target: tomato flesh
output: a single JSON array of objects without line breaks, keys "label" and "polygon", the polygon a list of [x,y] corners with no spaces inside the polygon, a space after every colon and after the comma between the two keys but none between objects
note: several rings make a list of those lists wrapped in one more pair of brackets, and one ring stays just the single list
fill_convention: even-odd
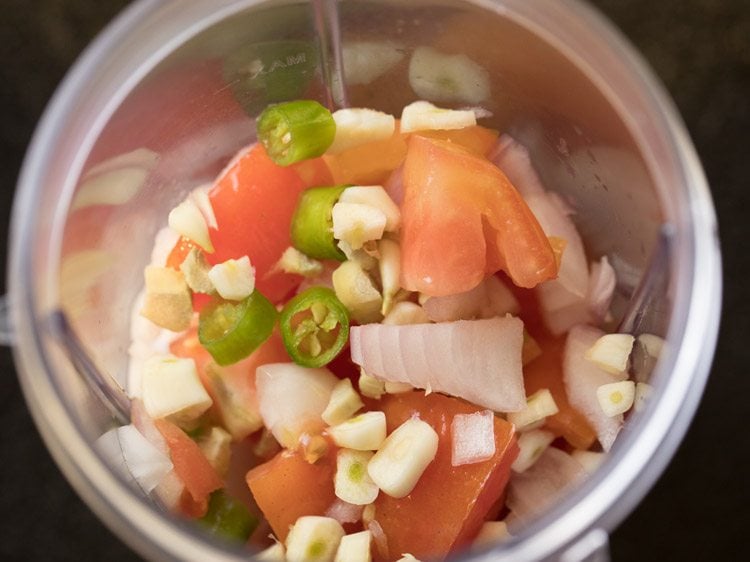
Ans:
[{"label": "tomato flesh", "polygon": [[458,399],[438,394],[425,395],[417,391],[402,394],[388,395],[381,400],[380,408],[386,413],[388,433],[415,415],[432,426],[438,432],[439,440],[436,457],[427,468],[410,494],[404,498],[396,499],[381,492],[375,502],[375,518],[381,526],[387,538],[389,556],[392,560],[407,551],[422,560],[439,560],[470,542],[476,534],[487,516],[504,492],[510,473],[510,467],[517,456],[518,450],[513,425],[498,417],[494,420],[496,451],[493,457],[487,461],[455,467],[451,464],[452,448],[451,423],[455,414],[470,414],[484,409]]},{"label": "tomato flesh", "polygon": [[516,285],[529,288],[556,276],[558,268],[552,248],[540,225],[516,190],[502,172],[490,162],[451,142],[417,135],[411,137],[404,167],[404,199],[402,207],[402,286],[408,290],[419,291],[431,296],[441,296],[468,291],[477,285],[487,275],[500,270],[505,271]]},{"label": "tomato flesh", "polygon": [[315,183],[330,178],[322,161],[309,162],[299,168],[301,173],[294,167],[281,167],[272,162],[261,145],[257,144],[242,155],[217,180],[209,194],[218,227],[210,230],[211,239],[216,251],[206,256],[211,265],[247,255],[255,268],[257,289],[273,302],[281,302],[301,281],[301,277],[273,270],[284,250],[291,245],[290,226],[299,195],[308,185],[302,176],[309,182]]}]

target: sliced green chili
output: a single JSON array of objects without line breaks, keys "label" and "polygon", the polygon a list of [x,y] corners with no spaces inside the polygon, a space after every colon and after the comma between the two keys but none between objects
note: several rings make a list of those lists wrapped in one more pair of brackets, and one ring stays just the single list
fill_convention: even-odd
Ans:
[{"label": "sliced green chili", "polygon": [[332,210],[346,186],[334,186],[332,187],[316,187],[305,190],[301,196],[291,223],[291,239],[294,247],[310,257],[317,259],[331,259],[343,261],[347,258],[338,247],[333,235]]},{"label": "sliced green chili", "polygon": [[349,331],[349,319],[347,309],[336,296],[333,290],[325,287],[313,287],[299,294],[289,301],[281,312],[280,324],[283,341],[288,353],[295,363],[303,366],[316,368],[326,365],[338,355],[347,343]]},{"label": "sliced green chili", "polygon": [[209,532],[226,539],[245,543],[259,523],[259,519],[249,511],[245,505],[231,497],[223,490],[217,490],[210,495],[207,514],[198,520]]},{"label": "sliced green chili", "polygon": [[323,154],[333,142],[336,129],[336,124],[329,110],[314,100],[299,100],[268,106],[257,119],[257,135],[272,160],[277,164],[285,166],[307,159],[317,157]]},{"label": "sliced green chili", "polygon": [[239,302],[217,300],[205,307],[200,313],[198,333],[199,341],[219,365],[230,365],[248,356],[270,337],[276,322],[277,312],[273,304],[256,290],[249,297]]}]

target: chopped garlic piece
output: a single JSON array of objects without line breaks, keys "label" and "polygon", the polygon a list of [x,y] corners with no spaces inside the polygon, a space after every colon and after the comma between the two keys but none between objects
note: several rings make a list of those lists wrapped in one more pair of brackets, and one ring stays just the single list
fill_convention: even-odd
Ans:
[{"label": "chopped garlic piece", "polygon": [[395,304],[385,317],[382,323],[392,325],[405,325],[430,323],[430,319],[424,309],[418,304],[408,301],[403,301]]},{"label": "chopped garlic piece", "polygon": [[548,431],[536,429],[521,434],[518,440],[518,444],[520,451],[518,456],[511,467],[514,472],[521,473],[531,467],[539,458],[549,446],[555,438],[554,434]]},{"label": "chopped garlic piece", "polygon": [[323,273],[323,266],[321,262],[309,257],[290,245],[283,253],[280,259],[277,263],[277,268],[287,273],[298,274],[307,277],[314,277]]},{"label": "chopped garlic piece", "polygon": [[377,264],[378,259],[366,251],[366,248],[375,241],[372,241],[365,243],[362,249],[354,250],[346,241],[338,241],[337,246],[344,254],[348,260],[354,261],[364,270],[370,271],[370,270],[374,269]]},{"label": "chopped garlic piece", "polygon": [[286,539],[286,558],[288,562],[307,562],[311,561],[332,562],[341,540],[345,534],[343,527],[335,519],[319,516],[303,516],[296,520]]},{"label": "chopped garlic piece", "polygon": [[385,386],[385,382],[368,374],[362,369],[360,369],[359,387],[361,394],[369,398],[380,399],[382,395],[386,393]]},{"label": "chopped garlic piece", "polygon": [[326,151],[330,154],[335,154],[366,143],[385,140],[391,137],[395,130],[395,119],[392,115],[371,109],[361,108],[346,108],[335,111],[332,115],[336,125],[335,137],[332,144]]},{"label": "chopped garlic piece", "polygon": [[601,368],[606,371],[613,374],[621,374],[626,371],[629,357],[633,347],[634,339],[632,335],[628,334],[606,334],[598,339],[590,349],[585,354],[586,359],[594,363]]},{"label": "chopped garlic piece", "polygon": [[333,287],[336,295],[349,311],[353,319],[361,323],[375,322],[381,318],[380,310],[382,303],[382,298],[370,277],[356,261],[344,261],[332,274]]},{"label": "chopped garlic piece", "polygon": [[451,424],[452,466],[458,466],[486,461],[495,454],[496,448],[494,429],[494,415],[492,411],[486,410],[469,414],[455,414]]},{"label": "chopped garlic piece", "polygon": [[193,359],[179,358],[172,356],[154,356],[145,361],[142,380],[142,393],[144,406],[149,416],[155,419],[166,418],[179,425],[195,420],[212,405],[212,400],[202,385]]},{"label": "chopped garlic piece", "polygon": [[651,334],[645,333],[639,335],[637,339],[638,341],[643,347],[647,354],[655,359],[658,359],[662,352],[665,342],[664,338]]},{"label": "chopped garlic piece", "polygon": [[379,488],[372,480],[367,471],[368,464],[375,453],[368,451],[361,451],[349,449],[340,449],[337,454],[337,468],[334,480],[335,493],[338,498],[353,505],[368,505],[375,501],[379,492]]},{"label": "chopped garlic piece", "polygon": [[203,214],[192,198],[188,198],[177,206],[169,213],[168,220],[169,227],[181,235],[191,240],[203,248],[207,253],[213,253],[214,249],[210,237],[207,224]]},{"label": "chopped garlic piece", "polygon": [[596,471],[601,464],[602,464],[606,457],[605,453],[582,450],[576,449],[571,454],[572,458],[579,462],[586,472],[590,474]]},{"label": "chopped garlic piece", "polygon": [[188,287],[194,292],[208,294],[215,293],[215,288],[208,274],[211,268],[205,258],[204,253],[196,248],[192,248],[188,254],[180,265],[180,270],[183,274]]},{"label": "chopped garlic piece", "polygon": [[528,428],[537,422],[558,413],[559,410],[552,395],[548,389],[541,389],[528,397],[526,406],[522,411],[508,413],[508,421],[514,424],[517,430],[521,431]]},{"label": "chopped garlic piece", "polygon": [[372,206],[358,203],[337,202],[333,207],[332,212],[333,234],[335,239],[346,242],[354,250],[361,249],[365,242],[382,238],[385,228],[387,217],[382,211]]},{"label": "chopped garlic piece", "polygon": [[635,395],[635,383],[629,380],[601,385],[598,387],[596,392],[598,400],[603,412],[609,417],[613,417],[623,413],[629,410],[633,404]]},{"label": "chopped garlic piece", "polygon": [[363,451],[373,451],[380,448],[386,438],[386,421],[385,414],[381,411],[370,411],[359,415],[338,425],[331,427],[327,430],[336,445],[341,447]]},{"label": "chopped garlic piece", "polygon": [[434,459],[437,452],[438,442],[438,436],[434,429],[424,421],[414,418],[406,421],[390,434],[370,462],[368,466],[368,471],[373,480],[384,493],[396,498],[403,498],[411,492],[427,467]]},{"label": "chopped garlic piece", "polygon": [[385,232],[395,232],[400,228],[401,220],[400,209],[383,187],[378,185],[372,185],[370,186],[351,186],[346,188],[341,194],[338,201],[341,203],[349,203],[365,205],[380,210],[386,217]]},{"label": "chopped garlic piece", "polygon": [[472,544],[472,550],[476,550],[482,548],[486,548],[508,539],[512,536],[509,532],[505,521],[488,521],[484,522]]},{"label": "chopped garlic piece", "polygon": [[286,562],[286,556],[283,544],[277,542],[255,555],[254,559],[258,562]]},{"label": "chopped garlic piece", "polygon": [[388,41],[376,42],[363,41],[359,42],[353,42],[345,41],[342,51],[344,74],[347,85],[369,84],[393,67],[404,57],[404,49],[402,45]]},{"label": "chopped garlic piece", "polygon": [[370,530],[366,530],[349,535],[343,536],[339,545],[334,562],[372,562],[371,548],[372,536]]},{"label": "chopped garlic piece", "polygon": [[228,471],[229,467],[231,452],[230,448],[232,436],[222,428],[214,426],[207,435],[200,437],[197,442],[201,450],[204,454],[211,465],[217,472],[220,476],[225,477]]},{"label": "chopped garlic piece", "polygon": [[328,405],[322,415],[323,421],[330,425],[335,425],[341,423],[350,418],[360,409],[365,406],[357,393],[353,388],[350,379],[341,379],[334,387]]},{"label": "chopped garlic piece", "polygon": [[653,391],[653,387],[647,383],[637,382],[635,387],[634,404],[634,408],[636,412],[643,410]]},{"label": "chopped garlic piece", "polygon": [[448,54],[440,52],[429,47],[418,47],[412,54],[409,67],[409,83],[413,90],[420,98],[432,100],[438,102],[457,102],[469,104],[478,104],[490,98],[490,80],[488,72],[482,67],[463,54]]},{"label": "chopped garlic piece", "polygon": [[231,259],[219,264],[213,266],[208,273],[210,279],[220,296],[226,300],[239,301],[243,300],[251,295],[255,288],[255,269],[251,264],[248,256],[244,256],[238,259]]},{"label": "chopped garlic piece", "polygon": [[417,101],[403,108],[401,120],[401,132],[406,133],[423,130],[438,130],[459,129],[476,125],[476,117],[472,111],[443,109],[425,101]]},{"label": "chopped garlic piece", "polygon": [[365,506],[362,512],[362,522],[365,527],[368,527],[371,522],[375,519],[376,507],[374,503]]},{"label": "chopped garlic piece", "polygon": [[401,253],[399,244],[392,240],[384,239],[379,242],[378,246],[380,255],[379,268],[383,300],[381,310],[382,315],[387,315],[393,307],[393,299],[400,289],[401,259]]},{"label": "chopped garlic piece", "polygon": [[155,324],[165,329],[177,332],[185,330],[189,327],[193,314],[192,300],[188,286],[182,273],[170,268],[151,266],[147,266],[144,271],[145,283],[145,298],[143,307],[140,314]]},{"label": "chopped garlic piece", "polygon": [[413,386],[407,383],[392,381],[385,381],[385,389],[386,393],[391,394],[399,394],[412,391],[414,388]]}]

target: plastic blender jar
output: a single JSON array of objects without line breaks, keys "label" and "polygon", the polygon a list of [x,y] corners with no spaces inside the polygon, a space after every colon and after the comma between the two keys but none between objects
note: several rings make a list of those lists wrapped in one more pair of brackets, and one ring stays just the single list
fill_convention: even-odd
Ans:
[{"label": "plastic blender jar", "polygon": [[141,555],[154,559],[234,560],[248,558],[165,513],[93,445],[105,431],[128,420],[127,382],[131,311],[157,230],[164,226],[166,214],[191,188],[211,180],[235,152],[254,139],[254,117],[267,103],[311,96],[329,104],[371,107],[397,114],[405,104],[421,97],[408,77],[411,58],[418,49],[449,56],[461,55],[483,70],[488,91],[432,100],[441,105],[479,105],[493,114],[482,123],[510,133],[528,147],[544,183],[576,203],[576,221],[591,256],[607,255],[619,275],[613,314],[630,332],[654,332],[667,339],[663,354],[648,378],[655,391],[645,410],[632,415],[601,468],[512,540],[487,553],[473,553],[475,560],[606,559],[607,534],[635,507],[667,465],[694,414],[707,377],[717,335],[721,287],[720,259],[713,206],[701,167],[681,121],[661,86],[627,42],[592,9],[574,0],[434,1],[344,1],[339,4],[295,2],[142,0],[134,3],[99,36],[68,74],[41,121],[25,160],[13,213],[9,292],[11,336],[25,397],[48,448],[72,485],[104,522]]}]

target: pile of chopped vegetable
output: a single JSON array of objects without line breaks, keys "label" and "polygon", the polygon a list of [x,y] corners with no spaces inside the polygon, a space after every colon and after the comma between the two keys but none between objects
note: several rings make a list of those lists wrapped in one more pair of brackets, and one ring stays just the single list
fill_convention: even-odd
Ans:
[{"label": "pile of chopped vegetable", "polygon": [[504,540],[602,462],[631,407],[641,405],[651,389],[627,375],[633,346],[656,358],[662,341],[651,335],[608,334],[603,331],[616,280],[606,255],[591,263],[571,217],[571,206],[543,186],[523,145],[478,124],[473,110],[442,109],[422,100],[406,106],[399,118],[371,109],[353,108],[330,112],[315,101],[301,100],[268,107],[257,120],[258,142],[240,152],[210,187],[197,188],[169,213],[167,230],[160,233],[134,320],[131,369],[132,425],[117,430],[128,467],[140,486],[180,515],[197,520],[208,531],[263,552],[259,559],[285,561],[441,560],[461,548],[479,548]]}]

